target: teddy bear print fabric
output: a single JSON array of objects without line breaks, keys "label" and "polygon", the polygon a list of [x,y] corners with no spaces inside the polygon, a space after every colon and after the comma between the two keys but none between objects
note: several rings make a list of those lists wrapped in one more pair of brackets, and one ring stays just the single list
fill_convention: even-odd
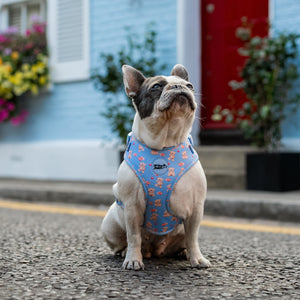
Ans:
[{"label": "teddy bear print fabric", "polygon": [[[144,226],[148,231],[154,234],[163,235],[173,230],[182,221],[178,218],[170,213],[170,199],[172,191],[176,183],[186,171],[192,167],[198,160],[198,156],[192,145],[192,141],[190,137],[182,144],[172,147],[165,148],[159,151],[151,149],[136,139],[134,135],[130,133],[127,140],[127,148],[124,155],[124,159],[138,177],[142,184],[145,192],[146,209],[145,213]],[[122,206],[124,205],[119,199],[116,203]]]}]

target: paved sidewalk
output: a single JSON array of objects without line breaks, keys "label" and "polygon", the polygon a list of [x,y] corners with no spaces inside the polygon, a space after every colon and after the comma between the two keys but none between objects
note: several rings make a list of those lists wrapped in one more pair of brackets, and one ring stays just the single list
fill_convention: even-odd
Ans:
[{"label": "paved sidewalk", "polygon": [[[216,189],[208,191],[207,200],[205,206],[205,214],[212,215],[233,217],[258,218],[294,222],[300,222],[300,191],[296,191],[280,193],[228,190],[219,190]],[[110,205],[114,200],[111,187],[113,183],[73,182],[49,181],[10,179],[0,179],[0,197],[5,198],[30,201],[51,202],[78,203],[96,205]]]}]

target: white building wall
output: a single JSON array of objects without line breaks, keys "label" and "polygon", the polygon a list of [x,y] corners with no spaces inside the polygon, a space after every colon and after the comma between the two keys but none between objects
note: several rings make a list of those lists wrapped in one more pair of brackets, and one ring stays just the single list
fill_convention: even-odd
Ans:
[{"label": "white building wall", "polygon": [[[295,33],[300,34],[300,1],[296,0],[270,0],[271,21],[272,29],[272,34],[275,35],[279,32],[290,33]],[[283,143],[288,149],[300,151],[300,105],[297,113],[288,118],[283,123]],[[300,93],[300,79],[295,83],[294,90],[295,92]],[[299,67],[299,74],[300,72],[300,38],[298,44],[299,53],[296,62]]]},{"label": "white building wall", "polygon": [[[0,124],[0,177],[19,177],[26,178],[101,181],[112,181],[116,179],[119,162],[119,151],[117,146],[112,142],[116,140],[116,134],[112,132],[106,119],[99,114],[106,110],[105,95],[95,90],[91,81],[75,81],[67,83],[53,84],[51,90],[37,97],[30,97],[21,102],[21,106],[29,112],[29,116],[26,122],[17,127],[7,124]],[[100,53],[117,53],[122,45],[126,44],[124,26],[132,26],[133,31],[140,34],[144,33],[146,24],[154,21],[157,32],[157,55],[160,64],[166,63],[169,67],[165,74],[169,74],[173,65],[177,63],[176,37],[177,3],[173,0],[134,1],[128,0],[83,0],[90,1],[89,23],[90,59],[91,69],[99,66]]]}]

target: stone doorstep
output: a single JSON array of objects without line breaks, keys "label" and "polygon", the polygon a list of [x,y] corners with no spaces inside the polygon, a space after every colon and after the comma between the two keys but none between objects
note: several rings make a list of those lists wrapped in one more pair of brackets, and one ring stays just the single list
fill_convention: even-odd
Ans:
[{"label": "stone doorstep", "polygon": [[241,190],[245,190],[246,182],[246,177],[244,172],[237,171],[219,170],[217,171],[211,170],[209,171],[205,171],[207,182],[208,189],[220,189]]},{"label": "stone doorstep", "polygon": [[255,151],[255,148],[250,147],[234,146],[202,146],[196,148],[198,154],[201,162],[205,170],[217,170],[221,169],[226,170],[224,169],[234,170],[245,171],[245,159],[246,153]]},{"label": "stone doorstep", "polygon": [[255,151],[255,148],[247,146],[201,146],[196,148],[207,178],[208,188],[234,189],[235,190],[245,189],[246,176],[245,172],[246,166],[246,158],[245,160],[246,153]]}]

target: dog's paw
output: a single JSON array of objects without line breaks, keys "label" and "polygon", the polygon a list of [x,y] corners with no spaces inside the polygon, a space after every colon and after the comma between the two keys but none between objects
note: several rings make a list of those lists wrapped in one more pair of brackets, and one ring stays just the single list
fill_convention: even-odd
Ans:
[{"label": "dog's paw", "polygon": [[129,260],[125,259],[125,261],[123,263],[122,268],[126,270],[144,270],[144,265],[142,261],[134,260]]},{"label": "dog's paw", "polygon": [[191,257],[190,261],[192,268],[207,268],[211,267],[211,263],[207,259],[202,256],[201,258],[197,259],[192,259]]}]

